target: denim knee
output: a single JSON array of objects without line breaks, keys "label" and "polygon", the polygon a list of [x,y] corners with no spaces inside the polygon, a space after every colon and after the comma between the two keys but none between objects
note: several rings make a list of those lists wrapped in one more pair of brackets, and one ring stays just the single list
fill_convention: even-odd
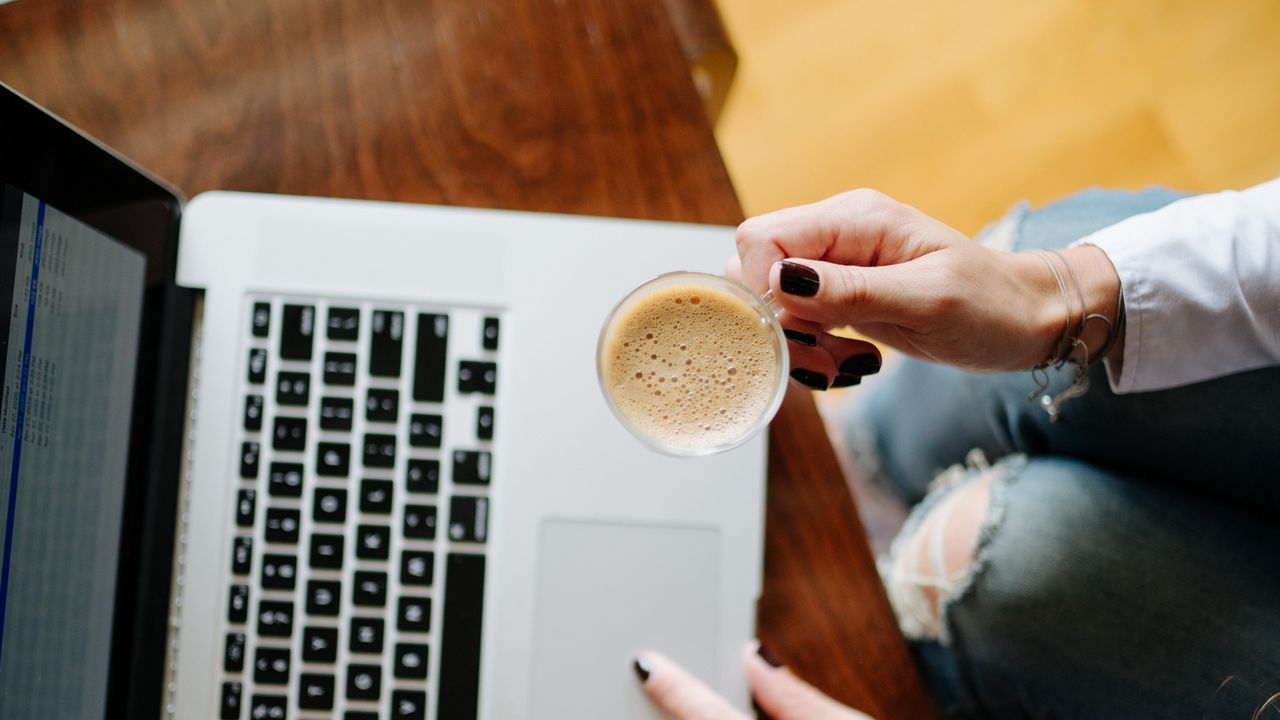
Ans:
[{"label": "denim knee", "polygon": [[1035,457],[1024,463],[1009,463],[993,484],[990,508],[966,582],[942,607],[946,631],[941,639],[918,638],[914,647],[935,694],[953,717],[1085,717],[1092,718],[1175,717],[1202,718],[1220,702],[1219,690],[1233,678],[1249,677],[1280,684],[1280,590],[1272,562],[1280,551],[1277,528],[1230,508],[1171,489],[1136,483],[1074,460]]}]

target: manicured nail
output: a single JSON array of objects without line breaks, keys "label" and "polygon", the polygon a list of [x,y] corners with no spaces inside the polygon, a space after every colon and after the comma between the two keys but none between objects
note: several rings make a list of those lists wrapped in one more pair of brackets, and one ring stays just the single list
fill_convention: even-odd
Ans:
[{"label": "manicured nail", "polygon": [[641,658],[636,658],[633,664],[633,668],[639,680],[642,684],[646,682],[650,676],[651,672],[648,662]]},{"label": "manicured nail", "polygon": [[858,375],[837,374],[829,387],[833,389],[847,387],[860,384],[862,377]]},{"label": "manicured nail", "polygon": [[783,292],[793,295],[808,297],[815,296],[819,288],[820,279],[816,271],[805,265],[786,260],[782,260],[780,270],[780,282]]},{"label": "manicured nail", "polygon": [[826,390],[829,386],[826,378],[823,374],[801,368],[793,369],[790,374],[791,378],[804,385],[817,390]]},{"label": "manicured nail", "polygon": [[757,653],[764,661],[774,668],[778,668],[782,667],[782,664],[763,642],[758,644]]},{"label": "manicured nail", "polygon": [[787,339],[799,345],[810,347],[816,346],[817,342],[817,338],[813,335],[790,329],[784,329],[784,333]]},{"label": "manicured nail", "polygon": [[848,357],[841,363],[838,370],[840,374],[864,376],[877,373],[881,368],[881,359],[874,353],[863,353]]}]

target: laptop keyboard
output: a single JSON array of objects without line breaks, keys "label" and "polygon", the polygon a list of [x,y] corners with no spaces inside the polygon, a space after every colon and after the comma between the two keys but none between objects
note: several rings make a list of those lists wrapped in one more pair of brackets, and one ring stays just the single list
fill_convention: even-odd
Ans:
[{"label": "laptop keyboard", "polygon": [[345,720],[450,720],[476,717],[493,454],[500,314],[493,311],[290,297],[248,298],[239,382],[238,479],[228,485],[235,503],[227,559],[231,579],[222,616],[224,643],[220,702],[210,715],[227,720],[338,718]]}]

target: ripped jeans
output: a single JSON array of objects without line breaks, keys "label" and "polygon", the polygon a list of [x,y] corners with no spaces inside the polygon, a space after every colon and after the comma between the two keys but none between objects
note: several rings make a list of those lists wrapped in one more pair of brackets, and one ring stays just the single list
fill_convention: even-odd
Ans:
[{"label": "ripped jeans", "polygon": [[[1026,395],[1036,388],[1028,373],[973,374],[909,359],[864,391],[846,420],[847,440],[858,464],[914,509],[883,566],[886,584],[925,680],[945,716],[959,718],[1225,718],[1280,717],[1280,677],[1280,367],[1256,370],[1173,390],[1117,396],[1111,393],[1102,366],[1092,368],[1090,392],[1064,404],[1057,424]],[[987,232],[986,241],[1018,249],[1061,246],[1128,215],[1157,208],[1179,196],[1161,189],[1136,193],[1085,192],[1032,213],[1021,206]],[[980,509],[958,567],[941,526],[963,515],[964,505]],[[922,596],[917,569],[939,568]],[[1052,394],[1069,384],[1069,371],[1053,377]]]}]

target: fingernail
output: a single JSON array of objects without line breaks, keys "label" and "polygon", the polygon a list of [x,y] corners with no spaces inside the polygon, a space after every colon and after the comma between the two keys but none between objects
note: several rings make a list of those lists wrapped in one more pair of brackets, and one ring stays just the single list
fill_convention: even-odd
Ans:
[{"label": "fingernail", "polygon": [[839,365],[839,374],[863,376],[877,373],[881,368],[881,359],[874,353],[863,353],[848,357]]},{"label": "fingernail", "polygon": [[650,676],[651,672],[648,662],[641,658],[635,658],[633,665],[633,669],[639,680],[642,684],[646,682]]},{"label": "fingernail", "polygon": [[804,385],[817,390],[826,390],[828,387],[827,379],[823,374],[801,368],[793,369],[790,374],[791,378]]},{"label": "fingernail", "polygon": [[752,708],[755,714],[756,720],[772,720],[772,717],[761,707],[756,699],[752,696]]},{"label": "fingernail", "polygon": [[758,644],[757,653],[764,661],[774,668],[778,668],[782,667],[782,664],[763,642]]},{"label": "fingernail", "polygon": [[837,374],[830,386],[831,389],[847,387],[860,384],[862,378],[858,375]]},{"label": "fingernail", "polygon": [[811,347],[816,346],[817,340],[815,336],[810,334],[788,329],[784,329],[784,333],[787,339],[799,345]]},{"label": "fingernail", "polygon": [[793,295],[811,297],[817,294],[820,281],[817,272],[808,266],[785,260],[780,263],[780,282],[783,292]]}]

